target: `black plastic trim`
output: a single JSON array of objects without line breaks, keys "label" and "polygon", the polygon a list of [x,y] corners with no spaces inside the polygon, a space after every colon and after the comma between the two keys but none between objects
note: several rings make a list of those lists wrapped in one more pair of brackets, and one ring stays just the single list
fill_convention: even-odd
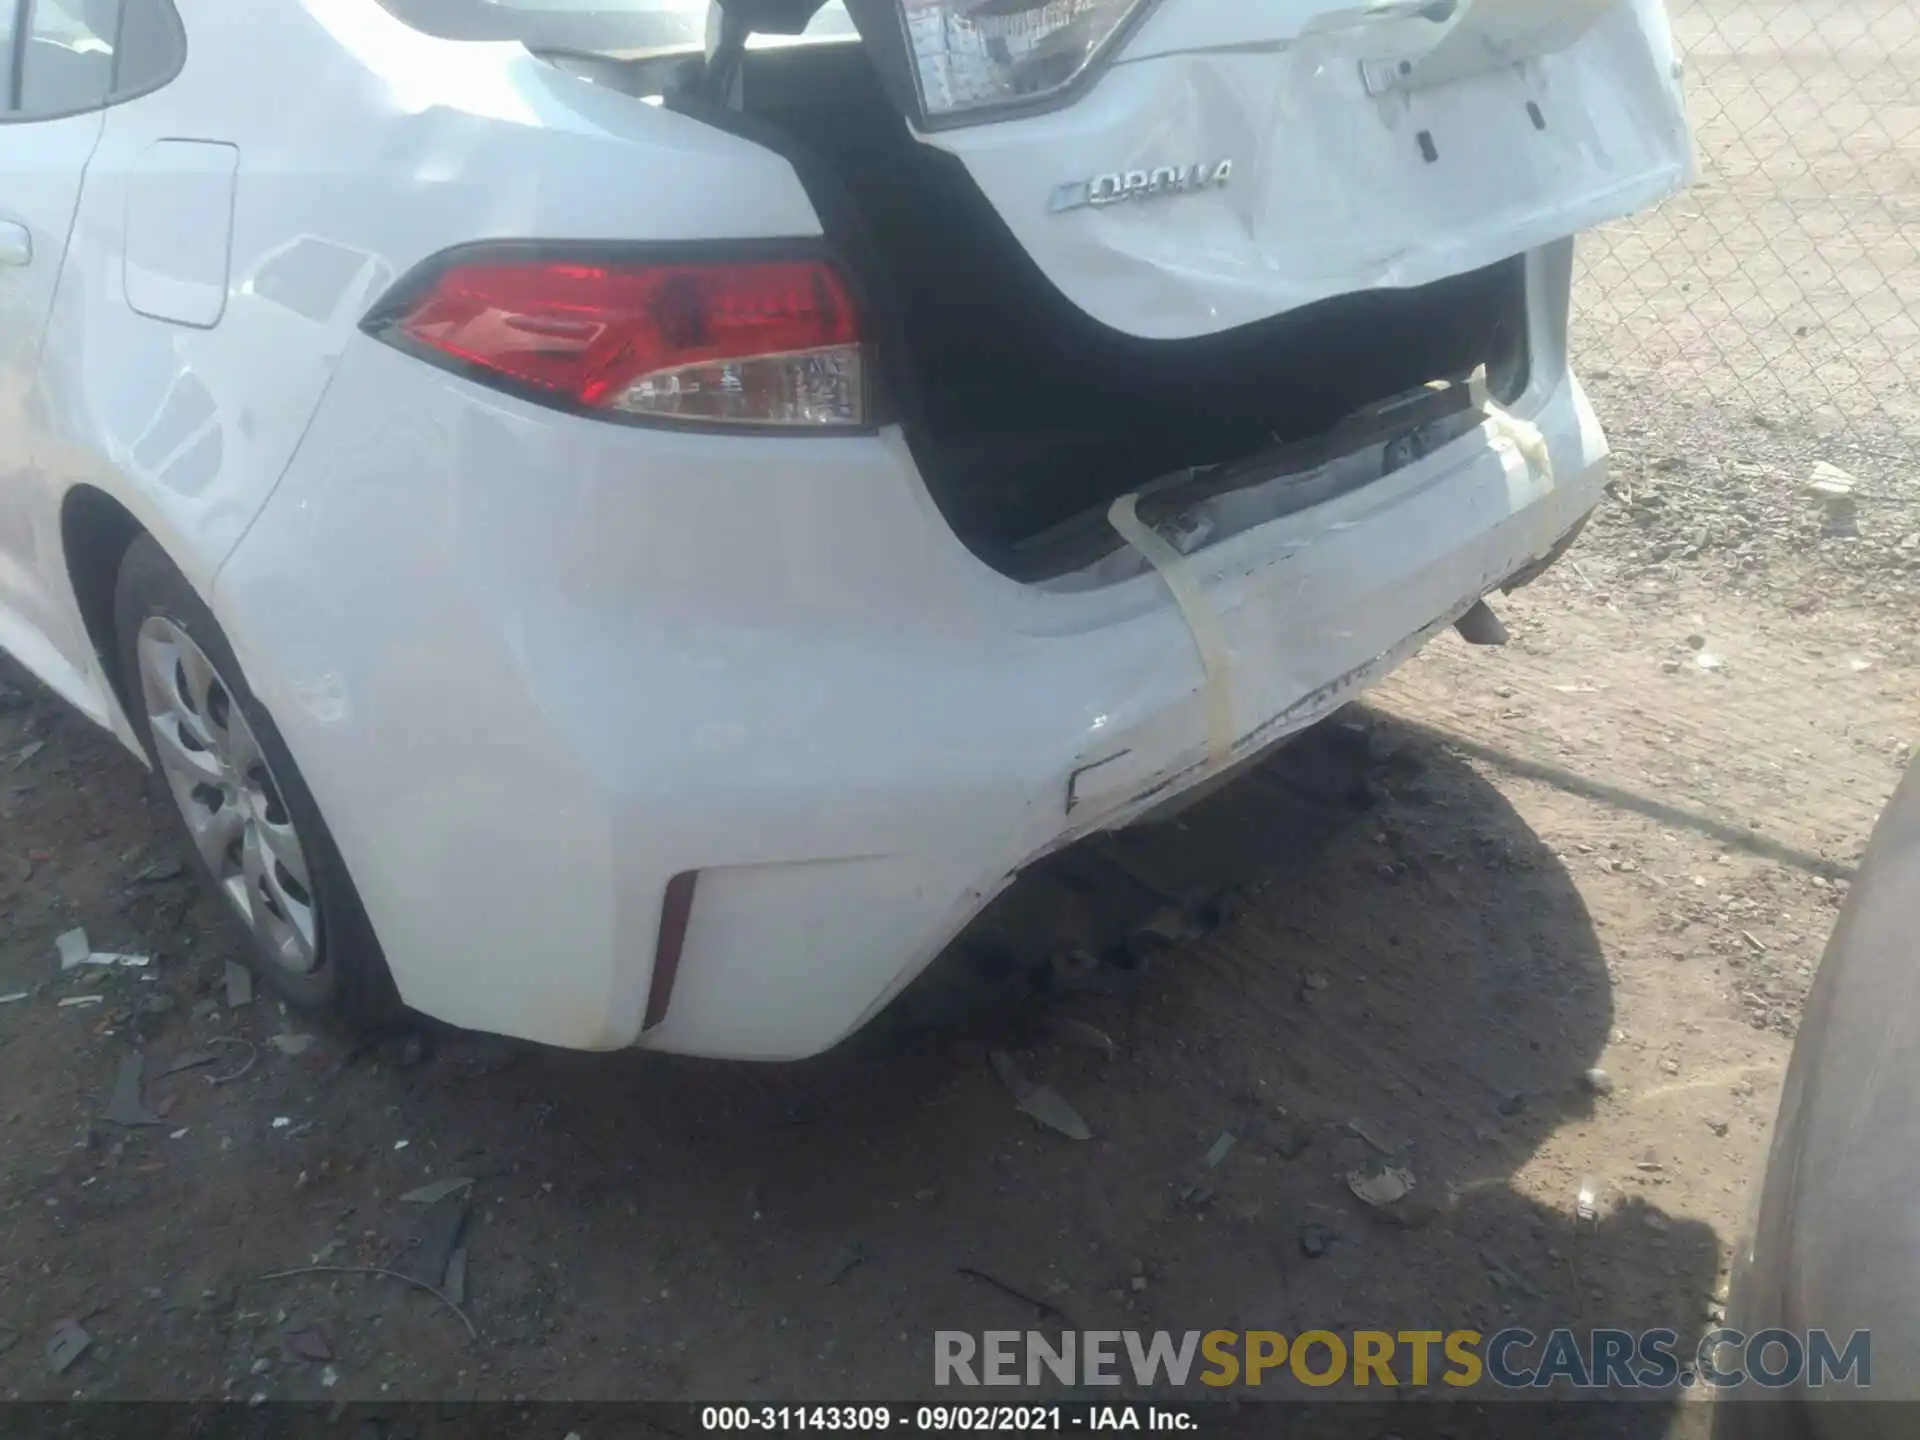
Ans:
[{"label": "black plastic trim", "polygon": [[[0,125],[24,125],[50,122],[102,111],[150,95],[172,83],[184,70],[189,49],[185,29],[172,0],[146,0],[169,20],[174,45],[173,66],[138,88],[123,90],[118,87],[121,34],[124,30],[127,5],[142,0],[124,0],[116,14],[115,48],[107,93],[98,102],[65,110],[25,112],[19,108],[24,88],[24,69],[34,0],[19,0],[5,92],[0,94]],[[1,6],[14,0],[0,0]]]},{"label": "black plastic trim", "polygon": [[[359,328],[370,337],[444,371],[559,412],[627,427],[683,433],[786,440],[874,435],[880,428],[881,398],[874,393],[879,366],[866,337],[870,304],[856,272],[823,237],[671,242],[507,238],[469,242],[443,250],[412,267],[388,289],[362,319]],[[526,384],[414,341],[399,328],[400,320],[441,275],[464,264],[551,260],[618,265],[672,267],[814,261],[831,266],[850,292],[861,317],[865,418],[858,424],[810,426],[755,425],[617,412],[574,404],[538,386]]]},{"label": "black plastic trim", "polygon": [[[1330,429],[1299,441],[1279,443],[1268,449],[1140,492],[1138,515],[1142,522],[1153,528],[1188,509],[1224,495],[1267,485],[1291,475],[1306,476],[1327,462],[1471,410],[1467,385],[1456,380],[1442,388],[1423,387],[1346,417]],[[995,566],[1021,583],[1036,583],[1095,564],[1123,546],[1103,507],[1088,510],[1005,550]],[[1297,514],[1377,482],[1378,477],[1348,478],[1337,484],[1297,485],[1262,523]]]}]

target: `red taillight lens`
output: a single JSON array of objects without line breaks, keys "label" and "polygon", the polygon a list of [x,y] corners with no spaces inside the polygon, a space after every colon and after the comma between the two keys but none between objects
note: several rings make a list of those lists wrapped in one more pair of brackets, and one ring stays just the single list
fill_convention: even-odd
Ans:
[{"label": "red taillight lens", "polygon": [[368,329],[418,352],[456,364],[476,378],[586,411],[700,424],[805,427],[865,424],[866,394],[858,312],[846,285],[828,264],[818,261],[730,264],[652,265],[527,258],[477,258],[447,265],[370,317]]}]

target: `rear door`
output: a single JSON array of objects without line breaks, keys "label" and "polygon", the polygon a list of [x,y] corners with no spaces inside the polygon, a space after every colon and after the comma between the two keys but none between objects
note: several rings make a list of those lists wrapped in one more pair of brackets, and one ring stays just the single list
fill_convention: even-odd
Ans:
[{"label": "rear door", "polygon": [[1677,64],[1662,0],[849,0],[849,6],[923,139],[957,155],[1043,271],[1088,313],[1130,334],[1163,339],[1208,334],[1361,288],[1417,285],[1488,264],[1647,206],[1687,181],[1693,160]]},{"label": "rear door", "polygon": [[0,644],[57,687],[67,688],[70,667],[58,654],[75,648],[53,595],[63,568],[53,503],[40,482],[35,439],[44,432],[46,395],[37,375],[43,332],[53,300],[86,166],[101,134],[118,23],[119,0],[0,0],[12,62],[0,85],[8,93],[0,122]]}]

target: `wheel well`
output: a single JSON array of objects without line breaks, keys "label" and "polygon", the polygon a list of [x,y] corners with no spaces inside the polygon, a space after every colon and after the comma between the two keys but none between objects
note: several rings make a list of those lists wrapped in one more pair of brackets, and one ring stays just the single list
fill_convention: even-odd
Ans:
[{"label": "wheel well", "polygon": [[61,536],[68,575],[90,643],[105,676],[125,709],[128,703],[119,666],[114,616],[116,583],[121,563],[131,543],[146,530],[121,503],[99,489],[81,484],[68,491],[61,509]]}]

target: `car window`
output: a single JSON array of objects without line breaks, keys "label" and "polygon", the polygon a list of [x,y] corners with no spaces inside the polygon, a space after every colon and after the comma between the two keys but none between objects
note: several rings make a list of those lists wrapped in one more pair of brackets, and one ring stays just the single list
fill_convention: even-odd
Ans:
[{"label": "car window", "polygon": [[17,119],[47,118],[98,109],[106,103],[112,81],[114,47],[118,29],[119,0],[29,0]]},{"label": "car window", "polygon": [[0,102],[0,119],[16,121],[45,120],[89,111],[152,92],[178,74],[185,60],[185,35],[171,0],[25,0],[26,24],[17,53],[9,43],[18,7],[12,0],[0,0],[0,54],[14,53],[17,67],[11,107]]},{"label": "car window", "polygon": [[114,58],[115,67],[111,99],[116,102],[145,94],[169,82],[179,71],[185,59],[185,35],[171,0],[125,0]]}]

